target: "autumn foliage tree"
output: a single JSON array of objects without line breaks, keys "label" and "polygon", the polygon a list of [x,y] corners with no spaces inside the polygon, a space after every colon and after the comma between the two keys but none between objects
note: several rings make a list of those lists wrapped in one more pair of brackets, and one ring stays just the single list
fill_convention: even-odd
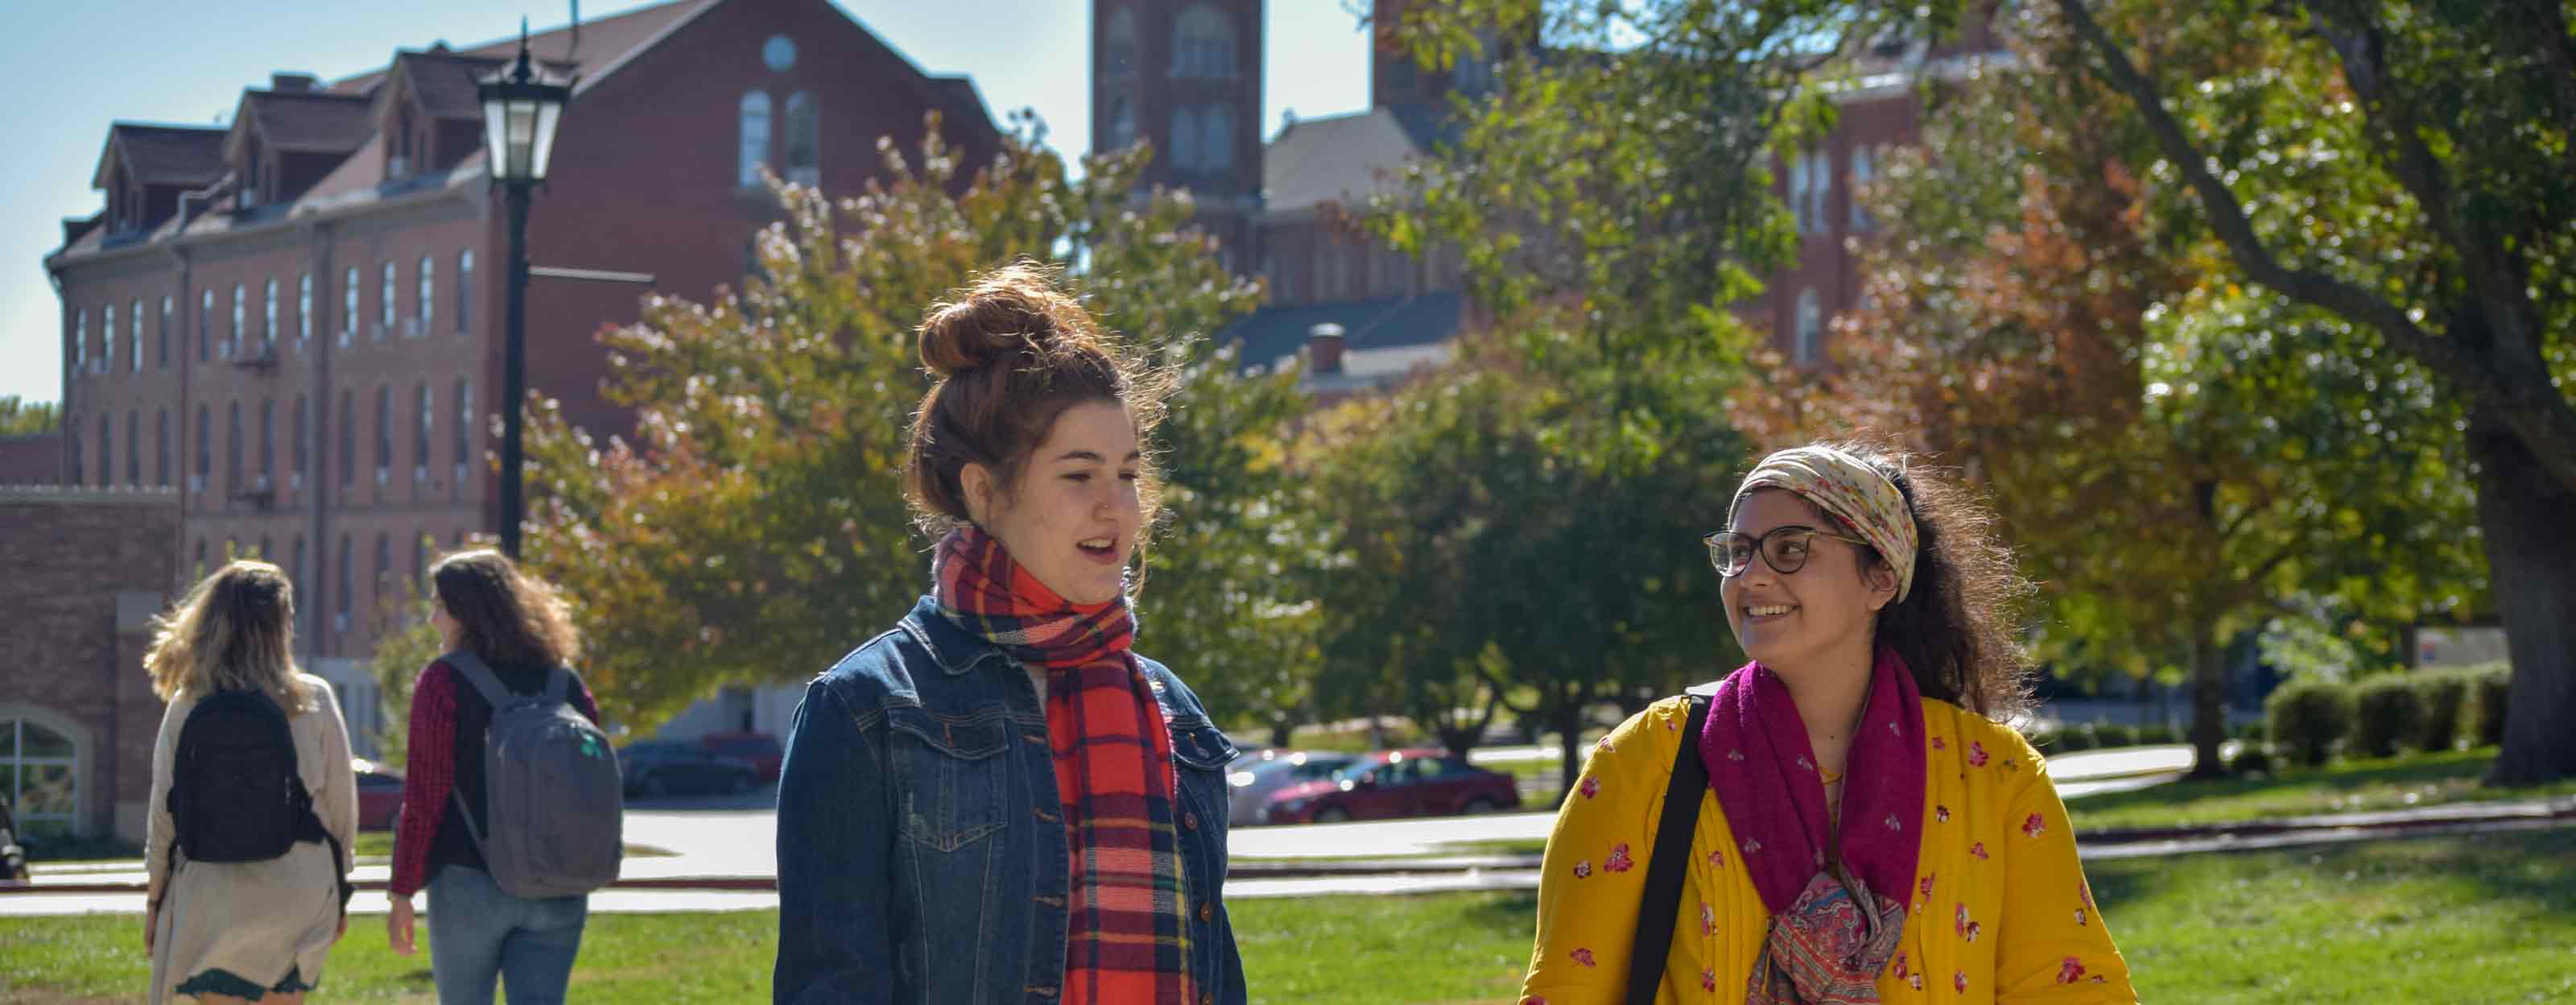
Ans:
[{"label": "autumn foliage tree", "polygon": [[616,716],[645,729],[720,684],[801,681],[894,622],[927,587],[930,543],[915,532],[900,489],[907,422],[928,387],[913,335],[926,307],[980,271],[1025,255],[1063,264],[1071,288],[1131,349],[1180,376],[1172,416],[1151,444],[1167,475],[1166,522],[1148,555],[1140,608],[1140,648],[1178,667],[1220,715],[1238,716],[1295,684],[1312,665],[1309,610],[1281,592],[1281,569],[1302,565],[1313,535],[1283,499],[1276,433],[1303,405],[1286,377],[1245,378],[1207,335],[1256,306],[1259,287],[1224,270],[1210,241],[1190,226],[1187,198],[1166,191],[1135,197],[1142,150],[1091,159],[1078,180],[1027,124],[990,163],[958,164],[932,122],[921,148],[907,153],[881,142],[886,180],[846,199],[786,185],[776,188],[785,219],[760,236],[761,273],[705,303],[655,296],[637,324],[602,333],[612,363],[606,391],[637,418],[632,440],[569,427],[547,401],[533,405],[530,561],[566,590],[588,639],[587,678]]}]

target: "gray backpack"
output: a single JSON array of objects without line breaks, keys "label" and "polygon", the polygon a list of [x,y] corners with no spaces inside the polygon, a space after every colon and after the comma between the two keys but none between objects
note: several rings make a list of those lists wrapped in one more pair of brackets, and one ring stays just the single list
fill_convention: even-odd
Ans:
[{"label": "gray backpack", "polygon": [[478,657],[460,650],[442,658],[487,700],[493,709],[484,749],[487,830],[477,828],[460,791],[451,790],[454,801],[497,886],[517,898],[549,898],[585,894],[617,879],[622,856],[622,786],[618,762],[605,735],[567,701],[571,674],[561,666],[549,670],[543,691],[536,695],[512,694]]}]

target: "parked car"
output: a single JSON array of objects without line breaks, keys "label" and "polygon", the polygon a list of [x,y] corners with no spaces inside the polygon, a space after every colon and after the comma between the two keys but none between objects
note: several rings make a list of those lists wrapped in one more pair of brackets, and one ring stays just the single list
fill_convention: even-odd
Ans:
[{"label": "parked car", "polygon": [[1263,823],[1329,822],[1491,812],[1519,807],[1520,799],[1513,776],[1476,767],[1439,749],[1419,748],[1367,754],[1326,778],[1288,786],[1272,793],[1256,816]]},{"label": "parked car", "polygon": [[759,783],[775,782],[779,778],[783,764],[784,748],[780,740],[771,734],[755,732],[710,733],[698,739],[698,749],[706,753],[747,762],[755,768]]},{"label": "parked car", "polygon": [[1237,827],[1264,822],[1260,817],[1272,794],[1289,787],[1331,778],[1335,772],[1358,761],[1358,756],[1338,753],[1270,749],[1237,758],[1229,774],[1229,824]]},{"label": "parked car", "polygon": [[745,791],[759,784],[758,770],[750,761],[714,755],[691,743],[672,741],[647,741],[632,744],[619,752],[625,791],[629,797],[674,794],[728,793]]},{"label": "parked car", "polygon": [[352,766],[356,776],[358,807],[358,825],[361,830],[392,830],[402,807],[405,778],[401,771],[364,758],[352,758]]}]

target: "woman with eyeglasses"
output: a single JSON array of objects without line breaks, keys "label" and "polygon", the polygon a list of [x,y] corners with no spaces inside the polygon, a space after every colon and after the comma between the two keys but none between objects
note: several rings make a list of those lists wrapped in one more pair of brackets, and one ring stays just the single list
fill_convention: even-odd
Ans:
[{"label": "woman with eyeglasses", "polygon": [[[1899,454],[1862,446],[1819,444],[1771,454],[1740,484],[1724,529],[1707,536],[1728,624],[1751,661],[1714,685],[1657,703],[1601,740],[1560,813],[1547,848],[1524,1005],[1614,1003],[2135,1002],[2127,968],[2092,900],[2064,809],[2041,757],[2001,719],[2025,707],[2027,666],[2013,641],[2015,606],[2031,589],[1987,530],[1992,518],[1957,487]],[[1665,830],[1668,795],[1680,813]]]}]

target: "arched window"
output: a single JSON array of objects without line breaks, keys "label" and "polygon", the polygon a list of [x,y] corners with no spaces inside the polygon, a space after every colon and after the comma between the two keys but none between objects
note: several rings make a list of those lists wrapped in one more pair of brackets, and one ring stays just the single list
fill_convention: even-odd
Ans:
[{"label": "arched window", "polygon": [[1137,127],[1134,101],[1126,95],[1119,95],[1112,98],[1109,108],[1105,150],[1122,150],[1134,144],[1137,138]]},{"label": "arched window", "polygon": [[1818,295],[1813,288],[1800,290],[1796,298],[1794,360],[1798,364],[1812,364],[1820,361],[1823,323]]},{"label": "arched window", "polygon": [[242,351],[246,325],[247,292],[244,284],[235,284],[232,291],[231,314],[231,329],[223,351],[226,357],[237,355]]},{"label": "arched window", "polygon": [[474,253],[470,248],[458,252],[458,272],[455,314],[456,333],[462,334],[467,333],[472,299],[471,295],[474,270]]},{"label": "arched window", "polygon": [[1101,72],[1111,74],[1130,74],[1136,70],[1139,47],[1139,35],[1136,19],[1131,9],[1122,7],[1113,11],[1106,22],[1101,53]]},{"label": "arched window", "polygon": [[333,632],[346,632],[350,621],[349,613],[353,605],[352,577],[353,573],[351,538],[345,532],[339,541],[334,589],[334,603]]},{"label": "arched window", "polygon": [[431,460],[434,425],[434,398],[430,385],[424,382],[416,386],[416,401],[417,423],[415,439],[415,464],[414,481],[415,493],[428,480]]},{"label": "arched window", "polygon": [[272,347],[277,338],[278,326],[278,287],[276,279],[272,278],[265,282],[264,294],[263,339],[265,344]]},{"label": "arched window", "polygon": [[140,372],[142,368],[142,322],[144,315],[144,302],[139,298],[132,302],[128,321],[129,341],[129,372]]},{"label": "arched window", "polygon": [[253,483],[256,489],[265,491],[271,488],[274,469],[275,438],[275,412],[273,400],[265,399],[260,404],[257,469]]},{"label": "arched window", "polygon": [[1811,200],[1809,214],[1814,232],[1823,233],[1833,229],[1828,211],[1829,200],[1833,187],[1833,163],[1829,154],[1821,149],[1809,153],[1809,192]]},{"label": "arched window", "polygon": [[87,334],[87,310],[75,310],[75,328],[73,342],[73,369],[76,374],[85,369],[89,358]]},{"label": "arched window", "polygon": [[173,320],[174,306],[174,298],[166,294],[162,299],[160,307],[157,340],[158,347],[156,356],[158,369],[167,369],[170,361],[170,331]]},{"label": "arched window", "polygon": [[346,270],[344,279],[342,323],[338,342],[341,347],[348,347],[356,329],[356,320],[359,315],[360,270],[354,265]]},{"label": "arched window", "polygon": [[396,290],[397,268],[395,263],[388,261],[381,264],[380,286],[379,327],[375,337],[382,340],[396,325]]},{"label": "arched window", "polygon": [[156,411],[156,485],[165,488],[171,486],[171,454],[169,413],[166,407]]},{"label": "arched window", "polygon": [[344,390],[340,403],[338,418],[339,441],[338,462],[341,485],[345,488],[354,484],[355,462],[356,456],[354,391]]},{"label": "arched window", "polygon": [[102,412],[98,421],[97,484],[102,487],[111,486],[114,480],[114,454],[112,448],[112,434],[110,413]]},{"label": "arched window", "polygon": [[389,535],[380,532],[375,541],[375,556],[373,585],[371,596],[379,616],[394,612],[387,602],[392,594],[390,575],[392,567]]},{"label": "arched window", "polygon": [[102,337],[101,350],[102,372],[113,372],[115,361],[115,352],[117,337],[116,327],[117,309],[115,304],[111,303],[102,307]]},{"label": "arched window", "polygon": [[227,475],[225,490],[227,497],[242,490],[243,431],[244,425],[240,402],[236,400],[228,404]]},{"label": "arched window", "polygon": [[1200,167],[1202,155],[1201,150],[1202,137],[1199,116],[1191,110],[1186,108],[1175,111],[1171,125],[1170,158],[1173,168],[1179,172],[1194,172]]},{"label": "arched window", "polygon": [[78,784],[79,751],[73,733],[52,724],[35,721],[33,717],[12,716],[0,719],[0,799],[8,799],[15,808],[14,819],[22,831],[46,830],[65,833],[75,828],[78,814]]},{"label": "arched window", "polygon": [[433,256],[425,255],[420,258],[418,266],[417,293],[419,324],[424,335],[429,332],[434,319],[434,305],[435,301],[434,282],[435,263]]},{"label": "arched window", "polygon": [[211,322],[216,309],[216,294],[212,288],[201,290],[200,311],[197,318],[198,348],[198,355],[201,362],[209,361],[211,352]]},{"label": "arched window", "polygon": [[196,414],[196,469],[189,486],[190,491],[204,491],[211,475],[211,427],[209,406],[201,403]]},{"label": "arched window", "polygon": [[1788,162],[1787,205],[1793,211],[1797,233],[1807,234],[1812,227],[1808,212],[1808,170],[1809,164],[1806,156],[1802,153],[1792,156]]},{"label": "arched window", "polygon": [[380,489],[389,484],[391,462],[393,455],[392,437],[393,417],[389,386],[380,385],[377,401],[376,416],[376,484]]},{"label": "arched window", "polygon": [[1222,13],[1211,7],[1202,5],[1183,12],[1175,23],[1173,76],[1188,78],[1220,78],[1235,75],[1235,39],[1233,26]]},{"label": "arched window", "polygon": [[297,342],[300,347],[310,340],[312,332],[313,288],[312,275],[308,272],[299,273],[297,317]]},{"label": "arched window", "polygon": [[303,487],[310,460],[312,426],[308,400],[305,396],[299,394],[293,406],[291,435],[292,439],[289,488],[299,490]]},{"label": "arched window", "polygon": [[790,183],[807,186],[819,186],[819,122],[815,99],[808,93],[799,90],[788,98],[785,107],[785,176]]},{"label": "arched window", "polygon": [[771,140],[771,100],[767,92],[755,90],[744,94],[740,104],[740,141],[738,157],[738,184],[746,188],[762,184],[761,169],[767,165]]},{"label": "arched window", "polygon": [[142,486],[139,445],[140,441],[139,410],[129,409],[126,426],[126,471],[126,484],[130,487]]},{"label": "arched window", "polygon": [[308,574],[306,540],[299,534],[292,539],[292,564],[288,571],[290,576],[290,585],[293,593],[295,616],[294,627],[298,632],[309,631],[311,620],[309,616],[314,599],[306,590],[310,583]]},{"label": "arched window", "polygon": [[1213,172],[1232,170],[1233,165],[1234,143],[1234,124],[1231,107],[1220,104],[1206,109],[1203,120],[1203,145],[1201,151],[1201,164],[1206,169]]},{"label": "arched window", "polygon": [[1850,226],[1853,231],[1867,232],[1875,228],[1865,210],[1861,200],[1862,190],[1871,183],[1874,172],[1874,150],[1867,145],[1855,145],[1851,150],[1848,187],[1850,192]]},{"label": "arched window", "polygon": [[453,436],[453,460],[454,474],[451,486],[451,496],[461,498],[470,472],[471,433],[473,425],[473,410],[470,380],[459,377],[455,386]]}]

